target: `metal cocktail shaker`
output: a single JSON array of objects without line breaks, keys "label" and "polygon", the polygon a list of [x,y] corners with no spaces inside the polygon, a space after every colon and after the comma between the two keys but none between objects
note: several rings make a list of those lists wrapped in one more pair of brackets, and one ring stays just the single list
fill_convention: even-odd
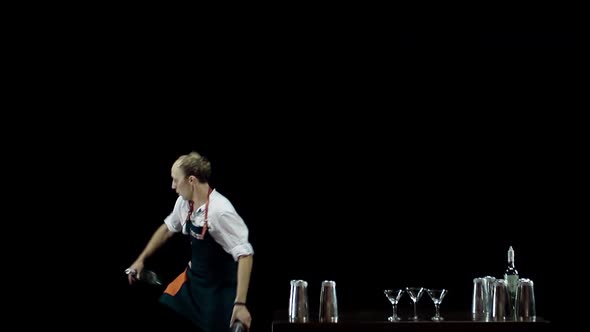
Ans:
[{"label": "metal cocktail shaker", "polygon": [[303,280],[291,280],[290,285],[289,316],[289,322],[309,322],[308,300],[307,289],[308,283]]},{"label": "metal cocktail shaker", "polygon": [[319,322],[325,322],[334,323],[338,322],[338,311],[336,291],[336,282],[334,281],[326,280],[322,282],[321,289],[320,299],[319,316]]},{"label": "metal cocktail shaker", "polygon": [[535,321],[536,319],[535,297],[534,294],[534,284],[532,280],[525,278],[521,278],[518,282],[516,293],[515,304],[515,315],[518,320],[525,321]]},{"label": "metal cocktail shaker", "polygon": [[472,320],[478,320],[489,321],[491,317],[492,311],[492,293],[493,285],[496,279],[496,277],[486,276],[479,278],[474,278],[473,280],[474,286],[473,290],[472,307]]},{"label": "metal cocktail shaker", "polygon": [[472,319],[478,321],[483,320],[487,320],[488,316],[488,304],[489,291],[487,281],[485,278],[474,278],[473,281],[472,306],[471,309]]},{"label": "metal cocktail shaker", "polygon": [[511,315],[511,307],[510,303],[508,290],[507,286],[507,282],[503,279],[496,279],[493,284],[492,291],[492,310],[491,314],[492,320],[497,321],[502,321]]}]

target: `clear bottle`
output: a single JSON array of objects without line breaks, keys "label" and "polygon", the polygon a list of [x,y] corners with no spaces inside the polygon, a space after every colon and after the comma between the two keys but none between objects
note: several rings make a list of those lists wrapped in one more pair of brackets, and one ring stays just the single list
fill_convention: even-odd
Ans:
[{"label": "clear bottle", "polygon": [[246,332],[247,330],[247,329],[243,323],[241,321],[237,320],[236,320],[232,326],[231,328],[231,332]]},{"label": "clear bottle", "polygon": [[156,286],[161,286],[162,282],[159,277],[154,271],[148,270],[142,270],[139,280],[140,280],[148,284]]},{"label": "clear bottle", "polygon": [[510,304],[513,310],[514,310],[516,291],[518,283],[519,277],[518,271],[515,267],[515,255],[512,246],[510,246],[507,255],[508,265],[505,271],[504,276],[507,285],[507,289],[509,294],[510,300]]},{"label": "clear bottle", "polygon": [[137,271],[136,271],[132,269],[127,269],[126,268],[125,273],[129,275],[129,274],[133,275],[139,280],[145,283],[150,285],[161,286],[162,282],[158,275],[153,271],[145,269],[143,269],[139,275],[138,277],[137,275]]}]

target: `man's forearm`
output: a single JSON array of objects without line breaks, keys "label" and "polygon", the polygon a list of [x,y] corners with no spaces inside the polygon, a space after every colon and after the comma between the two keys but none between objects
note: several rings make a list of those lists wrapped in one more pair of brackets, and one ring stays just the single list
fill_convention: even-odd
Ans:
[{"label": "man's forearm", "polygon": [[242,256],[238,259],[237,290],[235,301],[236,302],[246,303],[247,294],[249,285],[253,261],[253,255],[249,255],[247,256]]},{"label": "man's forearm", "polygon": [[168,230],[166,224],[162,224],[156,231],[152,236],[145,248],[139,256],[135,262],[143,262],[149,257],[169,239],[173,234],[173,233]]}]

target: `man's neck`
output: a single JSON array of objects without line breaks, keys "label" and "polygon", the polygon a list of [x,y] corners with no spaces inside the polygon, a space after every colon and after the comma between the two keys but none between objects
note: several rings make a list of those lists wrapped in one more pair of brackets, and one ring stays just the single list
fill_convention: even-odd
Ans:
[{"label": "man's neck", "polygon": [[196,185],[195,190],[193,193],[192,201],[194,202],[195,208],[199,207],[206,203],[208,197],[210,185],[209,187],[208,183],[204,183],[202,184],[200,183]]}]

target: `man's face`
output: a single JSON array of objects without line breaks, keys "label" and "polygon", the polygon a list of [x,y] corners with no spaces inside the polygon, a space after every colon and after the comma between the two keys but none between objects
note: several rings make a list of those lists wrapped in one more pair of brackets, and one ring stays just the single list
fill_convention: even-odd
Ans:
[{"label": "man's face", "polygon": [[176,192],[178,194],[183,197],[186,201],[191,199],[191,186],[189,180],[178,166],[177,164],[174,164],[171,171],[172,183],[172,187]]}]

